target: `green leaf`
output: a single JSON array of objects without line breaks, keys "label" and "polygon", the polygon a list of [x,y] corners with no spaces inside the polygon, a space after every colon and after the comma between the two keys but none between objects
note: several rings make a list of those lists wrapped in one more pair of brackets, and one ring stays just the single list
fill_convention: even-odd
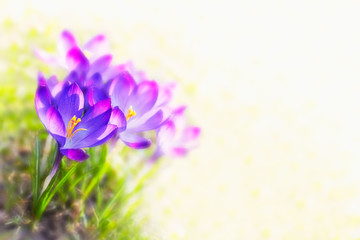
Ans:
[{"label": "green leaf", "polygon": [[39,139],[37,136],[35,139],[35,146],[34,151],[33,164],[32,168],[33,170],[31,176],[32,174],[33,197],[33,211],[34,211],[37,205],[39,196],[40,176],[40,154]]}]

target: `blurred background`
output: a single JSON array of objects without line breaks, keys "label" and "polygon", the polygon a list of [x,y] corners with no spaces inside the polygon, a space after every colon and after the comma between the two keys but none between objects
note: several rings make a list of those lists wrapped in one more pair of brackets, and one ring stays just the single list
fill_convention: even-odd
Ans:
[{"label": "blurred background", "polygon": [[[175,102],[188,104],[189,121],[203,128],[199,148],[183,159],[164,159],[164,166],[146,189],[141,214],[148,217],[147,232],[153,239],[206,239],[213,240],[228,239],[360,239],[360,67],[360,3],[356,1],[281,1],[250,0],[232,1],[68,1],[0,1],[0,109],[1,149],[9,147],[4,139],[42,127],[32,106],[38,68],[49,74],[53,72],[34,57],[32,52],[36,47],[55,51],[57,38],[63,29],[69,29],[83,42],[98,33],[106,34],[111,44],[116,63],[132,60],[136,67],[146,71],[150,78],[163,82],[174,81],[178,83]],[[11,119],[25,119],[19,122]],[[31,141],[24,136],[23,141]]]}]

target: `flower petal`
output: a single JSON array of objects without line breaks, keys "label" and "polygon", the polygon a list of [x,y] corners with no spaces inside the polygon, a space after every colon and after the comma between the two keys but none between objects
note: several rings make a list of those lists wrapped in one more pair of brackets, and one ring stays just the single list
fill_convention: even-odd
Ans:
[{"label": "flower petal", "polygon": [[66,57],[66,61],[68,65],[69,70],[75,70],[78,72],[84,72],[88,70],[89,66],[89,62],[88,60],[82,51],[77,47],[73,47],[67,52]]},{"label": "flower petal", "polygon": [[187,148],[179,147],[175,147],[171,149],[171,154],[176,157],[183,157],[187,154],[189,150]]},{"label": "flower petal", "polygon": [[56,110],[54,106],[52,106],[47,110],[46,115],[46,120],[45,124],[44,124],[48,131],[54,138],[59,144],[62,147],[65,143],[66,138],[65,137],[65,126],[62,118],[59,112]]},{"label": "flower petal", "polygon": [[101,34],[95,36],[87,42],[84,46],[84,50],[88,51],[91,55],[91,59],[96,59],[99,57],[105,55],[108,51],[109,53],[109,44],[105,36]]},{"label": "flower petal", "polygon": [[86,90],[86,94],[87,104],[88,102],[89,106],[93,106],[97,103],[109,97],[100,89],[95,87],[91,87]]},{"label": "flower petal", "polygon": [[61,81],[59,82],[52,88],[51,93],[52,96],[54,101],[53,101],[55,106],[57,106],[58,103],[60,98],[64,92],[65,89],[69,87],[70,83],[71,82],[64,80],[66,81]]},{"label": "flower petal", "polygon": [[97,103],[89,109],[87,110],[82,119],[82,122],[87,122],[102,114],[111,109],[111,100],[108,98]]},{"label": "flower petal", "polygon": [[156,82],[154,81],[144,81],[135,87],[135,88],[132,92],[126,104],[125,111],[131,106],[132,106],[138,117],[142,115],[148,111],[153,107],[157,100],[158,94],[158,86]]},{"label": "flower petal", "polygon": [[96,73],[101,73],[105,71],[109,66],[112,60],[112,55],[106,55],[99,58],[93,63],[91,64],[90,69],[88,75],[89,76],[91,76]]},{"label": "flower petal", "polygon": [[49,88],[50,92],[52,91],[54,87],[58,84],[58,80],[56,76],[52,76],[47,80],[47,84]]},{"label": "flower petal", "polygon": [[110,125],[104,125],[101,127],[91,132],[84,138],[79,141],[75,140],[75,136],[74,135],[73,142],[67,142],[67,144],[63,147],[70,148],[77,148],[92,147],[100,145],[104,143],[112,138],[116,132],[118,126],[109,124]]},{"label": "flower petal", "polygon": [[172,121],[168,121],[162,125],[157,132],[157,145],[163,148],[167,149],[169,145],[170,147],[173,141],[175,136],[176,130],[174,123]]},{"label": "flower petal", "polygon": [[180,139],[180,141],[185,142],[193,141],[197,140],[200,135],[201,131],[202,130],[198,127],[190,126],[186,128],[185,128]]},{"label": "flower petal", "polygon": [[123,72],[115,79],[112,82],[109,89],[109,94],[111,97],[112,102],[113,106],[117,106],[124,112],[128,110],[129,109],[125,109],[125,106],[128,99],[128,97],[130,93],[133,89],[135,85],[135,83],[132,77],[127,71]]},{"label": "flower petal", "polygon": [[76,83],[73,83],[65,89],[63,91],[59,99],[58,106],[58,110],[62,117],[65,124],[66,123],[67,124],[74,115],[78,118],[80,118],[81,117],[84,105],[84,97],[83,93],[79,87]]},{"label": "flower petal", "polygon": [[[108,124],[112,111],[110,101],[109,99],[100,102],[96,104],[92,107],[88,109],[81,121],[76,126],[73,130],[74,134],[72,138],[67,138],[64,148],[79,148],[83,146],[81,143],[89,136],[94,134],[98,129],[102,128]],[[83,129],[85,130],[76,131],[79,129]]]},{"label": "flower petal", "polygon": [[181,106],[180,106],[173,110],[172,113],[174,117],[183,117],[185,111],[187,107],[188,106],[183,105]]},{"label": "flower petal", "polygon": [[72,160],[79,161],[83,161],[89,158],[89,156],[84,150],[80,149],[60,149],[61,153],[67,157]]},{"label": "flower petal", "polygon": [[126,65],[127,64],[119,64],[121,65],[112,66],[108,67],[104,73],[102,75],[104,80],[111,80],[113,79],[123,72],[127,70]]},{"label": "flower petal", "polygon": [[110,118],[109,123],[117,126],[118,128],[118,132],[121,132],[125,130],[126,128],[127,123],[126,118],[121,110],[117,107],[116,107],[112,109],[111,117]]},{"label": "flower petal", "polygon": [[166,84],[159,86],[159,93],[158,98],[156,104],[157,108],[158,107],[165,105],[169,103],[173,96],[173,92],[176,86],[176,84],[174,83],[169,83],[167,84]]},{"label": "flower petal", "polygon": [[67,52],[72,48],[76,46],[77,46],[76,40],[75,38],[70,31],[66,30],[65,30],[61,33],[58,46],[59,47],[58,51],[59,50],[61,56],[66,56]]},{"label": "flower petal", "polygon": [[53,55],[52,55],[47,52],[40,49],[36,49],[34,52],[36,57],[40,59],[42,61],[50,65],[60,64],[59,63],[58,58]]},{"label": "flower petal", "polygon": [[166,109],[168,108],[163,108],[161,109],[153,109],[148,112],[141,117],[139,118],[134,118],[134,120],[130,119],[127,126],[127,131],[132,132],[140,132],[152,130],[156,129],[162,125],[169,117],[170,115],[170,111]]},{"label": "flower petal", "polygon": [[91,77],[87,79],[86,84],[87,87],[96,87],[101,88],[103,86],[103,82],[101,74],[97,73],[96,73],[91,76]]},{"label": "flower petal", "polygon": [[139,149],[147,148],[151,145],[151,141],[150,140],[138,135],[130,133],[124,132],[123,131],[120,135],[121,140],[127,145],[132,148]]},{"label": "flower petal", "polygon": [[38,86],[35,96],[35,106],[36,110],[41,122],[44,124],[46,123],[46,113],[51,106],[51,95],[47,86],[41,85],[43,86]]}]

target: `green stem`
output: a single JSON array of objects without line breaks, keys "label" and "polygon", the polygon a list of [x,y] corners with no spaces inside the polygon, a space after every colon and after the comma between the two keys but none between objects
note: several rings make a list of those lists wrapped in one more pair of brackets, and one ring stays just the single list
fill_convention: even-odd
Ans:
[{"label": "green stem", "polygon": [[52,179],[56,173],[60,163],[63,157],[63,155],[60,151],[60,149],[58,145],[57,146],[57,152],[56,157],[54,162],[53,167],[50,173],[46,178],[44,182],[43,188],[42,190],[42,194],[45,191],[49,184]]}]

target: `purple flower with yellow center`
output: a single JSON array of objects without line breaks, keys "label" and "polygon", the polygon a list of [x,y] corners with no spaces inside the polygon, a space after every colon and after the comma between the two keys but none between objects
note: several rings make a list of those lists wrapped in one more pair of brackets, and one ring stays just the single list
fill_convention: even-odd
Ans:
[{"label": "purple flower with yellow center", "polygon": [[133,148],[141,149],[149,147],[152,142],[148,139],[143,137],[142,133],[146,131],[154,130],[161,126],[169,117],[169,112],[166,106],[156,104],[158,99],[159,91],[158,84],[154,81],[142,81],[141,83],[137,84],[129,73],[125,71],[116,78],[111,81],[109,85],[108,94],[111,97],[112,105],[119,108],[125,115],[127,125],[126,130],[120,132],[119,130],[117,135],[125,144]]},{"label": "purple flower with yellow center", "polygon": [[84,95],[80,88],[77,84],[66,81],[61,82],[49,88],[46,79],[39,73],[38,86],[35,97],[35,107],[41,121],[47,130],[57,142],[58,148],[58,153],[51,175],[54,175],[63,156],[65,156],[72,160],[81,161],[85,160],[89,157],[83,149],[85,148],[97,146],[106,142],[117,132],[125,128],[126,124],[125,117],[119,109],[111,107],[111,102],[110,98],[100,101],[88,109],[84,110]]},{"label": "purple flower with yellow center", "polygon": [[165,155],[173,157],[183,157],[192,149],[197,146],[197,141],[200,135],[201,131],[200,127],[192,126],[187,126],[186,119],[184,113],[186,108],[185,106],[181,106],[172,111],[172,115],[170,119],[163,124],[157,131],[157,144],[155,152],[150,159],[151,162],[154,162],[162,156]]}]

